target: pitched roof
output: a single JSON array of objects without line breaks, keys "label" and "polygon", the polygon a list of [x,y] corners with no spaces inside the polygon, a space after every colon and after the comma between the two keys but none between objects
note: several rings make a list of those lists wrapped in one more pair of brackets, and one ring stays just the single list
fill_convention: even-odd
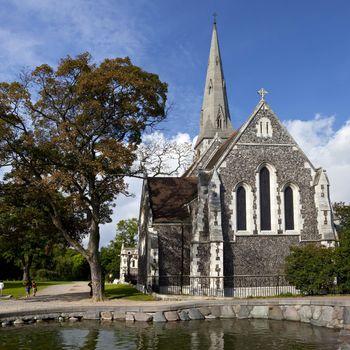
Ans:
[{"label": "pitched roof", "polygon": [[153,223],[164,223],[185,222],[189,220],[189,213],[185,205],[197,197],[197,187],[198,179],[195,177],[180,178],[172,177],[155,177],[147,179],[148,185],[150,203],[153,216]]},{"label": "pitched roof", "polygon": [[230,135],[230,136],[220,147],[215,153],[212,157],[208,164],[207,163],[206,169],[210,169],[214,168],[216,164],[225,151],[238,134],[240,129],[236,130]]}]

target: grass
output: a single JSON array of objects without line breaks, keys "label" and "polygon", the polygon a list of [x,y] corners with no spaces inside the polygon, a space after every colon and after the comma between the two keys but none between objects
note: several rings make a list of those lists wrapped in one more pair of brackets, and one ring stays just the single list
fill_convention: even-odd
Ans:
[{"label": "grass", "polygon": [[[22,281],[3,281],[3,282],[5,286],[3,290],[3,295],[12,295],[12,297],[17,299],[23,297],[25,297],[26,293],[25,292],[25,287]],[[47,287],[52,285],[63,284],[71,283],[72,282],[64,281],[56,281],[40,282],[36,281],[38,290],[41,290]]]},{"label": "grass", "polygon": [[105,296],[109,299],[123,299],[139,301],[150,301],[155,299],[150,295],[144,294],[140,292],[134,287],[132,285],[124,284],[117,284],[119,285],[111,284],[106,284],[105,287]]},{"label": "grass", "polygon": [[[105,284],[105,296],[109,299],[123,299],[139,301],[150,301],[155,299],[151,295],[147,295],[142,293],[137,290],[132,285],[126,284],[121,284],[117,285],[113,284]],[[25,287],[22,281],[4,281],[5,288],[3,290],[3,295],[12,295],[13,298],[17,299],[25,296]],[[73,283],[68,281],[54,281],[42,282],[36,281],[37,283],[38,290],[42,290],[47,287],[53,285]]]}]

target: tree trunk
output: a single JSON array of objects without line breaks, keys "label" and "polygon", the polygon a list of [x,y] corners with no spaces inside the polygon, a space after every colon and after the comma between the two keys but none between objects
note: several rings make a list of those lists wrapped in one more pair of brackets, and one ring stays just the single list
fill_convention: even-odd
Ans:
[{"label": "tree trunk", "polygon": [[91,275],[92,291],[93,295],[92,296],[93,301],[103,301],[103,288],[102,273],[102,269],[100,260],[99,245],[100,236],[99,231],[99,225],[94,221],[90,229],[90,236],[88,246],[88,250],[89,258],[87,259],[90,266]]},{"label": "tree trunk", "polygon": [[25,255],[22,259],[23,275],[23,281],[29,281],[30,279],[30,270],[33,258],[31,255],[29,257],[28,255],[26,259]]},{"label": "tree trunk", "polygon": [[91,274],[92,292],[92,297],[93,301],[103,301],[103,287],[102,274],[102,270],[99,257],[98,253],[97,255],[97,259],[95,254],[94,254],[93,258],[88,260],[90,267]]}]

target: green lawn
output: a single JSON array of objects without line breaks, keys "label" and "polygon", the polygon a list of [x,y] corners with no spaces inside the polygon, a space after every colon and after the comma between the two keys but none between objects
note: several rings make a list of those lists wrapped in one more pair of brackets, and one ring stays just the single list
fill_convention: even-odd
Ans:
[{"label": "green lawn", "polygon": [[[113,284],[105,284],[105,294],[108,299],[124,299],[140,301],[147,301],[154,300],[152,296],[150,295],[143,294],[135,289],[132,285],[124,284],[117,285]],[[5,287],[3,291],[3,295],[12,295],[13,298],[17,298],[25,297],[25,287],[22,281],[4,281]],[[37,281],[38,290],[42,290],[47,287],[51,285],[73,283],[68,281],[59,281],[39,282]]]},{"label": "green lawn", "polygon": [[[3,281],[5,287],[3,290],[3,295],[12,295],[13,298],[20,298],[25,296],[26,295],[25,290],[25,286],[24,286],[22,281]],[[51,285],[64,284],[70,283],[72,282],[62,281],[58,281],[40,282],[36,281],[38,290],[41,290]]]},{"label": "green lawn", "polygon": [[130,300],[143,301],[149,301],[154,300],[152,296],[150,295],[144,294],[140,292],[135,288],[131,285],[125,284],[105,284],[105,294],[108,299],[121,299],[121,298]]}]

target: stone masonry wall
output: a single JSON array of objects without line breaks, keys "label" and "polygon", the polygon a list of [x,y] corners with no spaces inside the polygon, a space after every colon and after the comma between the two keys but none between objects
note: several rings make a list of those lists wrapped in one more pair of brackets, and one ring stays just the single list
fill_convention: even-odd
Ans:
[{"label": "stone masonry wall", "polygon": [[159,264],[159,276],[167,276],[178,276],[182,273],[184,275],[190,275],[190,248],[191,230],[191,226],[177,224],[179,225],[156,225],[155,228],[158,233]]},{"label": "stone masonry wall", "polygon": [[[260,110],[227,156],[219,171],[222,183],[223,201],[222,222],[225,242],[225,275],[232,274],[274,274],[281,273],[285,256],[289,254],[289,246],[299,244],[299,240],[316,241],[322,238],[317,230],[317,212],[315,204],[315,196],[312,169],[308,160],[270,111]],[[233,193],[239,183],[243,181],[252,188],[253,229],[257,230],[258,211],[258,191],[256,182],[257,170],[260,165],[266,163],[272,165],[276,170],[276,197],[271,199],[276,202],[277,214],[274,222],[277,227],[281,227],[281,218],[283,214],[280,205],[281,199],[279,194],[285,184],[290,182],[298,185],[300,201],[299,206],[300,210],[295,219],[301,218],[302,229],[299,235],[292,236],[284,233],[276,232],[272,236],[259,232],[249,232],[255,236],[239,236],[232,230],[232,224],[236,217],[232,211]],[[270,119],[273,132],[272,137],[258,137],[256,127],[262,115]]]}]

